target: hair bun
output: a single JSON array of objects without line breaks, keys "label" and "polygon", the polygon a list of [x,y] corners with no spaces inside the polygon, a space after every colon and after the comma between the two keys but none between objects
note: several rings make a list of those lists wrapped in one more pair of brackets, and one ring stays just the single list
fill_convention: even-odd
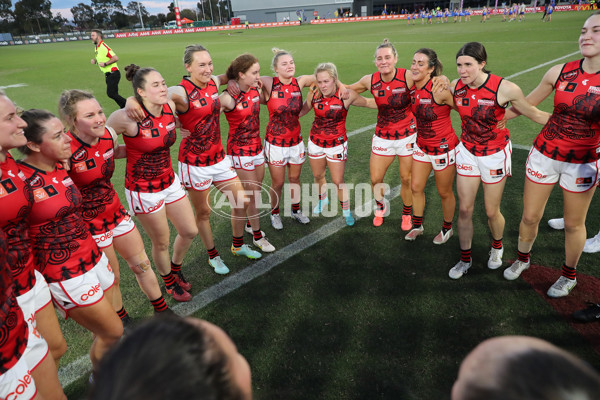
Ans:
[{"label": "hair bun", "polygon": [[133,81],[133,79],[138,70],[140,70],[140,68],[139,66],[134,64],[127,65],[124,69],[126,73],[126,79],[129,81]]}]

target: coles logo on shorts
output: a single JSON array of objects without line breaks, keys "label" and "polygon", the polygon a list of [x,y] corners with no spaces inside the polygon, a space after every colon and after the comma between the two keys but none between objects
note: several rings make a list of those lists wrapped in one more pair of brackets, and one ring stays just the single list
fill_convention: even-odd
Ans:
[{"label": "coles logo on shorts", "polygon": [[538,179],[542,179],[547,177],[547,176],[538,171],[534,170],[530,168],[527,168],[527,173],[532,176]]},{"label": "coles logo on shorts", "polygon": [[414,155],[416,155],[418,157],[424,157],[425,155],[426,154],[422,151],[418,150],[414,150]]},{"label": "coles logo on shorts", "polygon": [[112,230],[99,235],[95,235],[94,238],[99,247],[103,247],[100,245],[102,244],[113,237],[113,232]]},{"label": "coles logo on shorts", "polygon": [[99,282],[98,284],[93,286],[85,293],[79,298],[84,302],[87,301],[101,291],[100,284]]},{"label": "coles logo on shorts", "polygon": [[160,200],[156,205],[148,208],[148,211],[149,213],[157,210],[161,208],[164,203],[164,200]]},{"label": "coles logo on shorts", "polygon": [[203,187],[211,183],[211,180],[209,179],[205,180],[200,182],[194,183],[194,186],[198,188]]},{"label": "coles logo on shorts", "polygon": [[459,170],[472,171],[473,169],[474,168],[470,165],[457,164],[457,169]]},{"label": "coles logo on shorts", "polygon": [[18,384],[14,390],[14,391],[5,396],[4,400],[17,400],[22,395],[27,392],[28,387],[33,384],[33,379],[29,370],[27,372],[23,377],[18,380]]},{"label": "coles logo on shorts", "polygon": [[387,150],[388,149],[376,146],[373,146],[373,150],[379,151],[386,152]]}]

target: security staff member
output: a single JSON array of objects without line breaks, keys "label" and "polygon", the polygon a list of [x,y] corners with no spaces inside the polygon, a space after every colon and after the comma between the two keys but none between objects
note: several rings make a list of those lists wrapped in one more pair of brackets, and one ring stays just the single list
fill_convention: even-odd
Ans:
[{"label": "security staff member", "polygon": [[112,50],[103,40],[102,31],[94,29],[91,34],[91,39],[96,47],[95,50],[95,58],[91,59],[91,64],[97,64],[104,75],[107,87],[107,96],[112,99],[118,104],[120,108],[124,108],[127,100],[118,94],[118,85],[121,76],[117,64],[118,58]]}]

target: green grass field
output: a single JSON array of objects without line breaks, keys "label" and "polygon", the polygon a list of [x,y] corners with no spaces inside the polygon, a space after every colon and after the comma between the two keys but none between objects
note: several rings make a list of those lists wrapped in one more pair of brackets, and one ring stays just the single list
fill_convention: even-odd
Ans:
[{"label": "green grass field", "polygon": [[[231,291],[213,287],[225,279],[208,269],[206,252],[198,238],[187,256],[184,267],[200,306],[192,314],[222,326],[232,337],[252,367],[255,399],[448,399],[462,357],[481,340],[495,335],[520,334],[540,337],[573,352],[600,369],[600,358],[583,338],[522,280],[507,282],[500,272],[486,269],[490,240],[482,199],[478,199],[474,220],[473,266],[468,275],[454,282],[446,274],[459,258],[458,238],[438,247],[430,243],[442,224],[441,207],[434,184],[428,185],[424,235],[413,243],[404,241],[400,226],[401,200],[396,196],[391,202],[391,214],[381,228],[373,228],[370,217],[359,220],[353,228],[334,226],[341,218],[314,217],[308,226],[300,226],[286,217],[283,231],[273,231],[267,218],[262,219],[262,228],[279,251],[260,264],[232,258],[228,250],[232,238],[229,221],[213,214],[212,224],[218,250],[232,271],[228,282],[244,279],[266,265],[276,267]],[[408,68],[415,50],[426,46],[436,50],[450,80],[456,77],[454,54],[467,41],[480,40],[488,50],[488,68],[496,74],[510,78],[527,93],[534,88],[550,65],[577,58],[577,38],[588,12],[555,13],[552,23],[540,23],[541,15],[529,16],[525,23],[500,23],[500,16],[483,25],[478,22],[407,26],[405,22],[373,22],[177,35],[161,37],[106,40],[119,56],[121,68],[130,63],[158,68],[170,86],[178,83],[185,71],[181,62],[185,45],[198,42],[211,50],[216,73],[222,73],[235,56],[249,51],[261,60],[262,74],[270,74],[271,47],[280,47],[294,52],[297,74],[310,74],[318,62],[331,61],[338,66],[341,81],[351,83],[374,71],[373,56],[376,46],[387,36],[399,50],[399,66]],[[90,41],[1,48],[0,86],[24,83],[28,86],[6,89],[8,96],[24,108],[45,108],[55,111],[60,91],[72,88],[91,89],[109,114],[117,105],[106,97],[104,80],[97,67],[90,64],[94,46]],[[505,264],[516,257],[516,246],[522,206],[523,168],[528,152],[515,148],[513,158],[513,175],[506,187],[502,207],[507,223],[505,233]],[[70,320],[63,325],[69,349],[62,361],[61,374],[76,368],[75,382],[64,389],[70,399],[85,398],[87,374],[76,360],[84,360],[92,337]],[[351,136],[345,181],[352,184],[369,183],[370,130]],[[563,261],[563,235],[542,223],[531,262],[558,269]],[[152,315],[152,310],[125,264],[121,263],[124,304],[135,320]],[[515,145],[530,146],[540,127],[522,117],[508,124]],[[376,123],[373,110],[351,109],[347,124],[348,132]],[[578,268],[583,273],[600,277],[596,255],[583,254]],[[543,219],[562,216],[561,194],[555,189]],[[393,188],[400,184],[395,162],[387,173],[386,182]],[[600,224],[598,214],[590,213],[588,220],[589,235],[595,234]],[[113,181],[118,192],[123,195],[123,161]],[[308,136],[312,115],[301,119],[305,140]],[[303,171],[302,182],[313,182],[308,162]],[[120,85],[121,95],[130,95],[130,85],[123,79]],[[546,101],[539,107],[550,112],[552,99]],[[269,114],[263,109],[263,131]],[[552,64],[523,72],[547,62]],[[225,141],[226,124],[222,117]]]}]

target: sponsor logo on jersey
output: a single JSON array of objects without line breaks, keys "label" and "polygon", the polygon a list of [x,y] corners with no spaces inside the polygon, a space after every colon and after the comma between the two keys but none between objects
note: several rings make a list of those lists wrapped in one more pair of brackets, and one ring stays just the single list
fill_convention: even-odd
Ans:
[{"label": "sponsor logo on jersey", "polygon": [[469,107],[469,100],[468,98],[465,98],[461,99],[457,99],[457,106]]},{"label": "sponsor logo on jersey", "polygon": [[211,98],[214,100],[216,100],[218,97],[219,96],[218,93],[215,93],[211,95]]},{"label": "sponsor logo on jersey", "polygon": [[396,88],[392,89],[392,92],[393,94],[404,93],[406,92],[406,88],[402,87],[404,88]]},{"label": "sponsor logo on jersey", "polygon": [[280,98],[280,99],[285,97],[285,93],[280,91],[278,92],[277,93],[277,97]]},{"label": "sponsor logo on jersey", "polygon": [[559,91],[572,92],[570,93],[574,92],[577,87],[578,84],[574,82],[561,82],[559,85],[558,89]]},{"label": "sponsor logo on jersey", "polygon": [[26,178],[25,174],[21,171],[19,170],[18,174],[19,178],[21,178],[24,182],[26,179]]},{"label": "sponsor logo on jersey", "polygon": [[379,90],[382,86],[382,82],[378,82],[374,84],[373,83],[372,88],[374,90]]},{"label": "sponsor logo on jersey", "polygon": [[74,183],[70,177],[66,177],[65,179],[64,177],[62,184],[66,187],[72,186]]},{"label": "sponsor logo on jersey", "polygon": [[8,179],[2,180],[0,183],[0,198],[4,197],[11,193],[15,192],[17,189],[16,187],[10,178]]},{"label": "sponsor logo on jersey", "polygon": [[110,159],[114,154],[114,150],[115,149],[111,148],[103,154],[103,159],[106,160]]},{"label": "sponsor logo on jersey", "polygon": [[200,103],[200,101],[196,100],[192,100],[191,104],[192,104],[193,107],[197,109],[197,108],[201,108],[202,107]]},{"label": "sponsor logo on jersey", "polygon": [[424,98],[419,100],[419,104],[431,104],[432,102],[432,100],[427,98]]},{"label": "sponsor logo on jersey", "polygon": [[434,160],[436,165],[439,166],[445,166],[446,164],[446,159],[444,158],[440,159],[436,159]]},{"label": "sponsor logo on jersey", "polygon": [[252,102],[255,103],[259,102],[260,101],[260,97],[259,96],[255,96],[252,98]]},{"label": "sponsor logo on jersey", "polygon": [[385,95],[385,91],[383,90],[379,90],[377,94],[378,97],[384,97]]},{"label": "sponsor logo on jersey", "polygon": [[46,200],[58,194],[58,191],[51,185],[47,185],[47,186],[33,190],[34,200],[36,202],[41,202]]},{"label": "sponsor logo on jersey", "polygon": [[302,95],[302,93],[298,91],[295,91],[291,93],[291,96],[294,97],[301,97]]},{"label": "sponsor logo on jersey", "polygon": [[598,95],[600,95],[600,87],[596,86],[593,86],[589,87],[587,92],[590,93]]},{"label": "sponsor logo on jersey", "polygon": [[342,105],[331,105],[330,108],[332,110],[341,110],[343,108]]},{"label": "sponsor logo on jersey", "polygon": [[450,146],[447,144],[442,144],[438,147],[441,149],[446,149]]},{"label": "sponsor logo on jersey", "polygon": [[495,170],[490,170],[490,176],[495,176],[497,177],[505,175],[503,169],[493,169]]},{"label": "sponsor logo on jersey", "polygon": [[319,103],[317,106],[318,111],[319,110],[323,110],[324,107],[323,104]]},{"label": "sponsor logo on jersey", "polygon": [[482,99],[478,99],[478,105],[483,106],[494,106],[494,101],[490,100]]},{"label": "sponsor logo on jersey", "polygon": [[175,122],[172,122],[168,124],[166,128],[168,130],[166,131],[171,131],[175,129],[176,125],[175,126]]}]

